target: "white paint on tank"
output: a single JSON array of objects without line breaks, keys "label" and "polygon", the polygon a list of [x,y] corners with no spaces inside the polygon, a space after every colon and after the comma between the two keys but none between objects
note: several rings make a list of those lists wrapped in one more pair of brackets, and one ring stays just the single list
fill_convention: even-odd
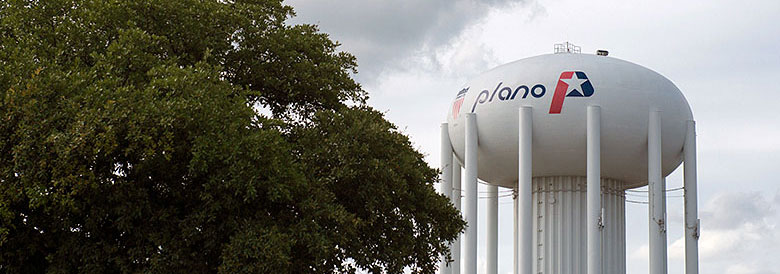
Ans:
[{"label": "white paint on tank", "polygon": [[[649,69],[633,63],[610,57],[584,54],[550,54],[523,59],[497,67],[468,82],[454,100],[447,116],[450,137],[456,157],[462,164],[464,155],[465,113],[476,113],[478,132],[478,162],[479,178],[487,183],[507,187],[516,187],[518,172],[518,107],[529,106],[533,108],[533,176],[586,176],[586,117],[587,105],[601,106],[601,176],[623,182],[627,188],[647,184],[647,129],[650,110],[661,110],[662,152],[662,170],[665,177],[682,162],[682,149],[686,134],[686,122],[693,119],[690,107],[679,89],[667,78]],[[559,84],[566,88],[562,102],[559,113],[551,113],[551,105]]]}]

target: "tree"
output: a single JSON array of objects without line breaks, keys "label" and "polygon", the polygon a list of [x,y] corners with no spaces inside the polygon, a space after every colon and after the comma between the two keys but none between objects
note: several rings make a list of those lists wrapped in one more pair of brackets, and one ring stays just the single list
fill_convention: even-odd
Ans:
[{"label": "tree", "polygon": [[[449,252],[446,246],[466,225],[446,198],[432,190],[437,174],[399,131],[379,113],[365,105],[367,95],[351,77],[356,71],[356,60],[312,25],[285,25],[293,10],[277,0],[238,1],[121,1],[11,0],[0,3],[0,254],[1,272],[196,272],[307,273],[352,272],[359,268],[375,272],[399,272],[404,268],[423,273],[433,273],[438,257]],[[272,115],[262,115],[257,109],[268,109]]]}]

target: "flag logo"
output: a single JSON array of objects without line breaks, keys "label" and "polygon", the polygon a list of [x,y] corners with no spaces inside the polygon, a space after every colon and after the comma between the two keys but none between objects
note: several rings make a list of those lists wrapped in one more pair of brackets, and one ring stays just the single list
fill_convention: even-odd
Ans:
[{"label": "flag logo", "polygon": [[459,91],[454,102],[453,103],[452,108],[452,112],[453,118],[457,118],[459,114],[460,110],[460,109],[465,98],[466,93],[468,92],[469,87],[467,87]]},{"label": "flag logo", "polygon": [[565,97],[589,97],[593,95],[594,89],[590,81],[584,72],[580,71],[563,71],[560,76],[555,89],[549,112],[551,114],[560,114]]}]

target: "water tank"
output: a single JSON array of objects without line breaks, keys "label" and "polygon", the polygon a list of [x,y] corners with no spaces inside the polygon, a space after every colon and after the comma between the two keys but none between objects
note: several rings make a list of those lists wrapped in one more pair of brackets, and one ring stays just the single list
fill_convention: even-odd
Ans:
[{"label": "water tank", "polygon": [[566,53],[542,55],[523,59],[497,67],[478,76],[467,83],[457,93],[447,116],[450,137],[455,155],[462,163],[464,154],[465,113],[476,113],[478,129],[479,179],[487,183],[505,187],[515,187],[518,174],[518,107],[533,106],[533,173],[534,177],[553,176],[586,176],[586,108],[591,105],[600,106],[602,112],[601,145],[602,177],[617,180],[623,189],[647,184],[647,151],[648,115],[651,110],[661,110],[662,140],[662,168],[664,177],[672,172],[682,161],[682,150],[686,132],[686,121],[693,119],[690,107],[680,90],[668,79],[654,71],[639,65],[615,58],[595,55]]}]

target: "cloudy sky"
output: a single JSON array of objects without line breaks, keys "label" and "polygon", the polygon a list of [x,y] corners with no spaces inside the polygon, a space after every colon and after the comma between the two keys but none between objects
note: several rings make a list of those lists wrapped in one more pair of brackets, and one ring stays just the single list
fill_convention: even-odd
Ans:
[{"label": "cloudy sky", "polygon": [[[707,0],[673,1],[564,0],[538,1],[493,0],[485,1],[455,0],[402,0],[392,1],[358,0],[319,1],[315,0],[286,1],[299,13],[290,23],[314,23],[342,44],[341,49],[357,56],[360,67],[356,77],[371,96],[369,103],[386,114],[410,138],[432,166],[439,167],[439,127],[456,92],[469,78],[498,65],[523,58],[552,52],[554,43],[569,41],[582,47],[583,53],[592,53],[599,49],[608,49],[611,56],[637,63],[657,71],[669,78],[682,90],[692,107],[698,130],[699,202],[702,231],[700,242],[700,268],[702,273],[780,273],[776,262],[780,255],[780,147],[780,88],[772,84],[780,78],[780,1],[717,1]],[[628,273],[647,273],[647,205],[628,203],[627,208],[627,251]],[[671,193],[668,202],[669,230],[669,273],[683,273],[682,197]],[[500,237],[511,235],[511,198],[500,198]],[[511,273],[511,242],[510,238],[499,245],[499,273]],[[678,170],[667,178],[667,188],[682,186],[682,173]],[[484,204],[480,204],[480,222],[484,222]],[[479,249],[479,262],[483,266],[484,250]],[[642,200],[641,194],[628,199]]]}]

